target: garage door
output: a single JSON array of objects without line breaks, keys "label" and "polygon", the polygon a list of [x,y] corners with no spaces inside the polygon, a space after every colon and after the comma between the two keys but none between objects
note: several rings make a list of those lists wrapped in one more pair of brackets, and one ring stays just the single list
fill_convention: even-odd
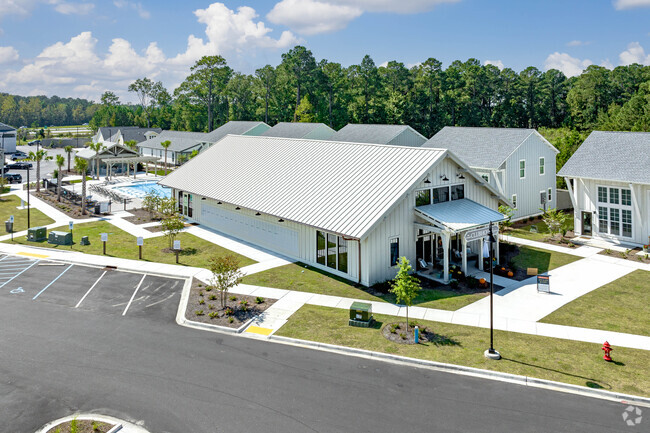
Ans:
[{"label": "garage door", "polygon": [[299,257],[298,232],[290,228],[281,226],[275,223],[265,221],[261,218],[244,215],[240,212],[233,212],[220,207],[203,204],[201,211],[201,222],[210,227],[232,236],[290,256]]}]

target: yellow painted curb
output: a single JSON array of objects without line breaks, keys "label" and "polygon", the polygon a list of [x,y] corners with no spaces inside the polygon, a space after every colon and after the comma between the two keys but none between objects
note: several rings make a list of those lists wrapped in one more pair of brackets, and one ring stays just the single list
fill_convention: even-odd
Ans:
[{"label": "yellow painted curb", "polygon": [[50,256],[48,255],[44,255],[40,254],[23,252],[20,252],[16,254],[19,255],[38,258],[47,258]]},{"label": "yellow painted curb", "polygon": [[259,327],[257,326],[251,326],[244,332],[248,332],[267,336],[271,334],[273,331],[273,329]]}]

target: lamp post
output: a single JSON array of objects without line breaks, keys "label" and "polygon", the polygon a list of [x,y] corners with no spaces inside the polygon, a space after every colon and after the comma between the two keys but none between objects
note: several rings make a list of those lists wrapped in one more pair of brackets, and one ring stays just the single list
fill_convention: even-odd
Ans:
[{"label": "lamp post", "polygon": [[27,174],[27,226],[28,230],[31,227],[30,222],[30,177],[29,173],[30,173],[29,165],[27,165],[27,170],[26,168]]},{"label": "lamp post", "polygon": [[484,356],[489,359],[498,360],[502,358],[498,351],[495,350],[493,346],[493,301],[494,287],[493,283],[494,271],[494,264],[493,255],[495,238],[493,232],[493,224],[494,223],[490,222],[489,227],[489,234],[488,232],[490,247],[490,252],[489,256],[490,266],[490,348],[484,352]]}]

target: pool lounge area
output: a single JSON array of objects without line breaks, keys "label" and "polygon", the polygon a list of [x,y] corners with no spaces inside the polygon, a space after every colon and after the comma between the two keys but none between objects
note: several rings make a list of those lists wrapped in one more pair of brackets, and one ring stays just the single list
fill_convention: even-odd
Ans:
[{"label": "pool lounge area", "polygon": [[129,184],[118,184],[111,189],[127,197],[142,199],[151,192],[156,192],[160,197],[167,198],[171,197],[171,189],[158,184],[156,180],[138,180],[130,182]]}]

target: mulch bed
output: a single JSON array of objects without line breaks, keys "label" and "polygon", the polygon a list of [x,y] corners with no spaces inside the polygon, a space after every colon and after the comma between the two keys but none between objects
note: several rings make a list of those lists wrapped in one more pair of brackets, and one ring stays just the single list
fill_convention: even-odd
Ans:
[{"label": "mulch bed", "polygon": [[451,338],[440,334],[436,334],[431,328],[419,325],[417,321],[409,321],[410,326],[407,331],[406,322],[389,323],[384,326],[381,331],[383,337],[392,342],[399,344],[415,344],[414,331],[415,324],[419,326],[419,340],[418,344],[425,344],[429,343],[438,346],[460,345],[459,343]]},{"label": "mulch bed", "polygon": [[[220,302],[220,293],[216,290],[207,290],[205,285],[195,279],[193,279],[186,311],[186,318],[193,321],[227,327],[234,328],[238,328],[252,318],[259,315],[276,302],[276,299],[262,298],[262,303],[257,303],[257,297],[253,296],[231,294],[227,295],[226,306],[222,308]],[[246,302],[247,306],[242,305],[242,301]],[[232,310],[229,315],[227,310]],[[230,300],[232,296],[236,300]],[[211,300],[210,297],[216,297]]]},{"label": "mulch bed", "polygon": [[630,252],[622,252],[611,250],[608,251],[607,249],[601,251],[597,254],[603,255],[610,256],[631,261],[643,263],[647,264],[650,263],[650,253],[648,254],[636,255],[643,250],[637,247],[637,248],[627,250]]},{"label": "mulch bed", "polygon": [[145,230],[149,231],[153,233],[162,232],[163,230],[163,228],[159,225],[155,226],[149,227],[145,227]]},{"label": "mulch bed", "polygon": [[75,219],[87,219],[99,217],[101,215],[95,215],[87,208],[87,214],[83,215],[81,212],[81,208],[80,203],[73,202],[62,195],[61,198],[61,202],[57,202],[57,194],[53,191],[42,189],[40,192],[32,192],[32,195],[46,202],[58,210]]},{"label": "mulch bed", "polygon": [[[113,426],[113,425],[101,422],[98,422],[98,429],[93,429],[93,420],[76,420],[77,430],[78,433],[105,433],[109,431]],[[64,423],[50,429],[47,433],[70,433],[71,431],[70,427],[71,421],[69,421]]]},{"label": "mulch bed", "polygon": [[150,214],[150,212],[144,209],[138,208],[140,209],[130,209],[128,212],[134,215],[129,217],[124,217],[123,219],[137,225],[153,222],[159,222],[162,218],[158,215],[156,213]]},{"label": "mulch bed", "polygon": [[529,275],[527,275],[527,269],[518,269],[507,265],[512,262],[513,258],[520,254],[520,250],[518,245],[502,242],[501,241],[499,250],[500,254],[500,263],[504,264],[505,270],[510,270],[514,273],[514,277],[508,277],[505,275],[501,275],[497,272],[494,273],[507,278],[511,278],[517,281],[522,281],[532,277]]}]

